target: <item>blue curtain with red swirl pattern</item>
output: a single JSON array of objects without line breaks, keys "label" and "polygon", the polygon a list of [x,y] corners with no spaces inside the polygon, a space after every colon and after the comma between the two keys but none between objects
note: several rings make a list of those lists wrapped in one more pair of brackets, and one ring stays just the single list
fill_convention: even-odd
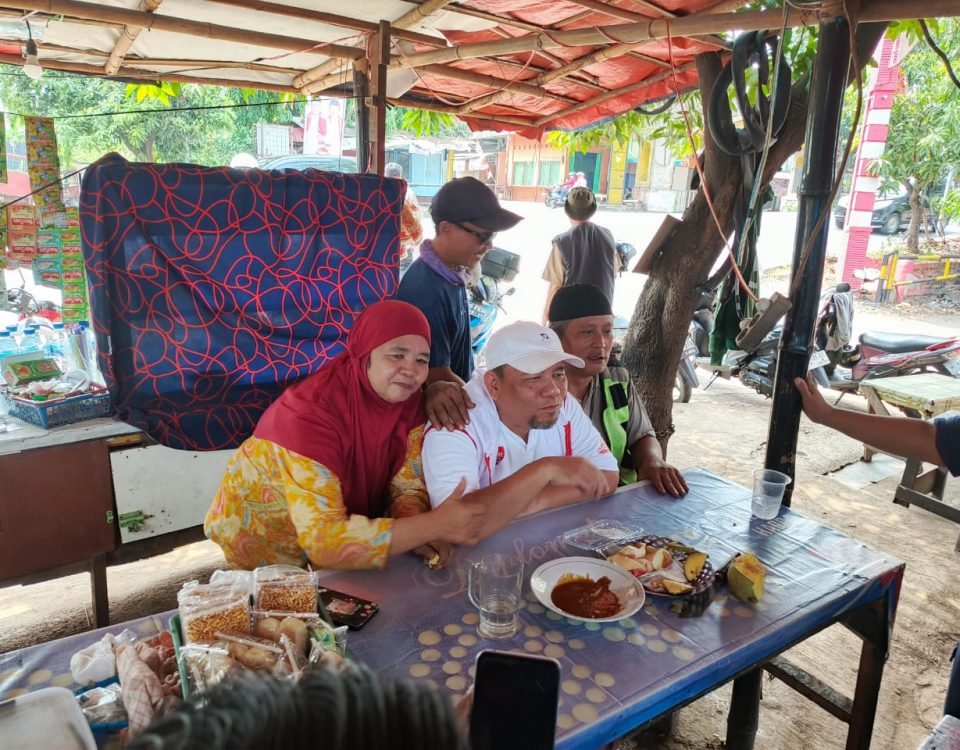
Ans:
[{"label": "blue curtain with red swirl pattern", "polygon": [[235,447],[251,434],[259,416],[286,385],[312,373],[341,351],[355,316],[368,305],[393,295],[396,289],[403,183],[373,175],[210,168],[184,164],[130,163],[114,153],[87,168],[81,187],[80,220],[100,366],[112,395],[117,417],[141,428],[161,444],[178,449],[213,450]]}]

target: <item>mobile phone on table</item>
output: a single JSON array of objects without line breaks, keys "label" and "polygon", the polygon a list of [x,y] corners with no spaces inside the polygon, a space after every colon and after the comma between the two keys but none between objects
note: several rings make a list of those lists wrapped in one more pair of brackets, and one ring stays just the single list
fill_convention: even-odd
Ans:
[{"label": "mobile phone on table", "polygon": [[344,625],[353,630],[358,630],[376,614],[379,608],[375,602],[363,599],[346,593],[323,587],[318,588],[321,601],[332,622],[336,625],[340,626]]},{"label": "mobile phone on table", "polygon": [[474,690],[469,729],[471,750],[509,750],[513,748],[528,750],[552,750],[555,741],[558,698],[561,670],[558,662],[550,658],[493,650],[483,650],[477,657]]}]

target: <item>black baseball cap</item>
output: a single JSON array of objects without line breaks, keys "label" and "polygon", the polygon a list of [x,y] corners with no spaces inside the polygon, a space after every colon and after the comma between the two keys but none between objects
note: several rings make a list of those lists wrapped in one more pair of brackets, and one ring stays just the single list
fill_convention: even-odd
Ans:
[{"label": "black baseball cap", "polygon": [[602,291],[594,285],[585,283],[580,283],[564,287],[557,291],[551,301],[548,312],[548,319],[551,324],[587,317],[607,315],[613,316],[611,304]]},{"label": "black baseball cap", "polygon": [[524,218],[501,207],[497,198],[489,187],[475,178],[467,176],[453,179],[442,186],[433,199],[430,209],[431,216],[436,225],[445,220],[454,223],[469,222],[489,231],[498,232],[511,228]]}]

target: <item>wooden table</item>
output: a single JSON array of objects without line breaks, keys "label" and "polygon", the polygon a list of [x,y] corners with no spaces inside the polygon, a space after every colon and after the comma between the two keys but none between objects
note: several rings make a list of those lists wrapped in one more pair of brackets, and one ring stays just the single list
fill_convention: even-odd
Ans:
[{"label": "wooden table", "polygon": [[[926,373],[914,375],[865,381],[860,386],[860,392],[867,398],[870,414],[890,415],[887,406],[894,406],[910,417],[928,419],[960,409],[960,379],[936,373]],[[960,524],[960,510],[944,502],[943,495],[948,474],[946,467],[936,467],[924,472],[922,462],[908,457],[903,475],[894,495],[893,502],[908,507],[913,504],[939,516]],[[865,445],[864,460],[868,462],[877,451],[871,447]],[[960,535],[954,549],[960,552]]]},{"label": "wooden table", "polygon": [[117,447],[141,443],[143,433],[139,429],[114,419],[96,419],[46,430],[9,418],[9,422],[20,428],[0,435],[0,582],[22,582],[65,574],[80,566],[90,571],[94,620],[99,628],[109,622],[106,576],[107,555],[119,546],[119,539],[109,453]]},{"label": "wooden table", "polygon": [[[684,471],[691,492],[679,501],[658,495],[647,482],[626,487],[609,497],[518,520],[474,547],[457,549],[447,569],[430,570],[411,554],[391,559],[384,571],[323,571],[321,584],[378,602],[381,610],[361,630],[348,633],[351,655],[383,675],[425,680],[451,695],[462,695],[472,681],[474,660],[482,648],[515,649],[558,659],[562,672],[557,732],[557,750],[593,750],[688,703],[728,682],[734,681],[726,747],[735,750],[753,747],[758,717],[754,693],[741,687],[763,668],[848,725],[846,749],[866,750],[870,745],[883,667],[888,652],[904,568],[903,563],[787,508],[769,522],[750,519],[750,490],[699,469]],[[613,623],[582,623],[544,609],[529,590],[529,575],[544,561],[578,553],[561,542],[562,533],[597,519],[612,519],[643,528],[647,534],[668,535],[706,551],[719,567],[737,550],[757,554],[768,570],[765,597],[754,607],[733,599],[723,587],[702,616],[682,618],[671,611],[669,598],[651,596],[636,615]],[[466,594],[469,564],[487,553],[506,553],[524,561],[525,591],[519,631],[513,638],[493,642],[477,636],[477,614]],[[838,694],[778,655],[835,623],[852,630],[862,641],[855,690],[851,698]],[[72,687],[68,662],[74,652],[102,637],[95,631],[0,655],[0,700],[55,683]],[[165,626],[171,612],[110,628],[115,633],[127,627],[145,635]]]}]

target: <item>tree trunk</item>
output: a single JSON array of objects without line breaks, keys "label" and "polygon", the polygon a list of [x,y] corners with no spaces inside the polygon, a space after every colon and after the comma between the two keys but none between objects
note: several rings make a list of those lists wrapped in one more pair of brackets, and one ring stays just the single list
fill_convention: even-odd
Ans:
[{"label": "tree trunk", "polygon": [[923,213],[923,209],[920,198],[920,191],[911,185],[908,189],[908,198],[911,211],[910,221],[907,234],[907,247],[910,254],[919,254],[919,238],[920,228],[924,220]]},{"label": "tree trunk", "polygon": [[[699,297],[698,287],[705,282],[724,245],[704,196],[704,186],[709,193],[725,238],[733,232],[733,211],[741,184],[741,161],[720,150],[706,129],[704,135],[704,176],[706,181],[684,213],[682,221],[655,261],[637,304],[625,337],[623,362],[633,376],[665,455],[672,431],[672,391],[686,334]],[[807,118],[808,81],[805,75],[792,85],[790,109],[786,122],[770,150],[761,181],[765,186],[788,157],[803,144]],[[701,101],[707,103],[713,85],[722,68],[722,59],[718,53],[706,53],[696,57]],[[857,29],[858,61],[867,62],[885,28],[885,24],[864,24]]]}]

